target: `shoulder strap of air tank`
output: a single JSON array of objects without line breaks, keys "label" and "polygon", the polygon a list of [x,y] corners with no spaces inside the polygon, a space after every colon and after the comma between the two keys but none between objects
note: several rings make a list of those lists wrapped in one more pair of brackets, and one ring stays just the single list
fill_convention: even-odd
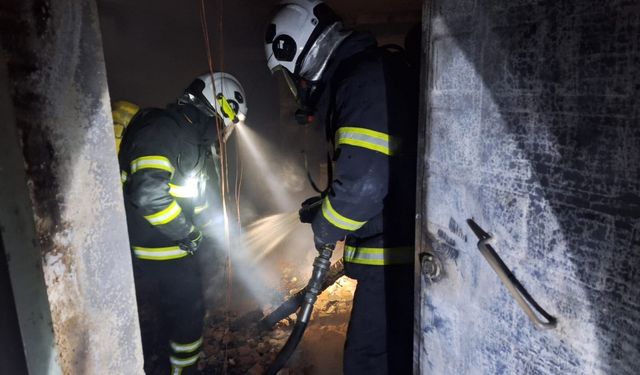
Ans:
[{"label": "shoulder strap of air tank", "polygon": [[369,55],[373,49],[367,49],[353,55],[341,62],[330,80],[328,81],[326,89],[329,94],[329,103],[326,115],[327,123],[325,127],[325,134],[327,142],[327,189],[330,187],[333,179],[333,162],[337,160],[339,153],[335,148],[335,133],[338,129],[337,118],[335,114],[337,83],[343,79],[346,74],[348,74],[359,61]]}]

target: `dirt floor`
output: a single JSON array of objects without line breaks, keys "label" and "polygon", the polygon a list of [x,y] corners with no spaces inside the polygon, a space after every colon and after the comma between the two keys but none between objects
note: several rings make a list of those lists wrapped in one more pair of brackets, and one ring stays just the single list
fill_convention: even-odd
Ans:
[{"label": "dirt floor", "polygon": [[[209,311],[205,324],[204,339],[204,356],[200,363],[203,374],[247,374],[256,375],[264,373],[288,338],[295,320],[295,314],[277,324],[272,330],[260,330],[257,323],[261,317],[279,306],[274,304],[247,311],[226,313],[222,310]],[[313,375],[342,373],[342,354],[346,330],[351,308],[351,303],[356,282],[343,276],[333,285],[320,295],[314,309],[311,321],[300,345],[285,368],[279,373],[284,375],[305,374]],[[288,267],[283,267],[281,287],[284,291],[283,298],[293,294],[305,285],[305,281]]]}]

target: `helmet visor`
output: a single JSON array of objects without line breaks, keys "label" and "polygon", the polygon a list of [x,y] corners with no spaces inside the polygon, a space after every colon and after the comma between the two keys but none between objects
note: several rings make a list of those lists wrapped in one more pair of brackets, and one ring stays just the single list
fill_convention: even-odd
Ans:
[{"label": "helmet visor", "polygon": [[292,73],[281,65],[277,65],[272,71],[273,72],[281,72],[292,94],[297,101],[298,98],[298,91],[295,78],[294,77]]}]

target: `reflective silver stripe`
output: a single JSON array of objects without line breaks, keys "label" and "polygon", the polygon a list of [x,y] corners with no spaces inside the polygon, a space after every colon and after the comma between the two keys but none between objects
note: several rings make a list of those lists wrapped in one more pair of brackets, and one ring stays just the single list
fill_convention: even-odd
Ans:
[{"label": "reflective silver stripe", "polygon": [[323,201],[322,207],[322,211],[323,217],[333,225],[339,228],[350,231],[354,231],[362,227],[367,221],[357,221],[346,217],[340,214],[333,208],[331,204],[328,195]]},{"label": "reflective silver stripe", "polygon": [[121,171],[121,176],[120,174],[121,179],[121,183],[124,184],[127,180],[128,176],[126,171]]},{"label": "reflective silver stripe", "polygon": [[172,349],[175,353],[188,353],[193,352],[200,348],[201,344],[202,346],[203,339],[201,336],[199,339],[191,343],[185,344],[180,344],[172,341],[171,340],[170,345]]},{"label": "reflective silver stripe", "polygon": [[185,367],[193,365],[198,361],[200,354],[201,353],[199,353],[195,355],[187,358],[179,358],[172,356],[170,356],[170,362],[173,366],[180,367]]},{"label": "reflective silver stripe", "polygon": [[143,216],[154,226],[166,224],[170,222],[176,218],[182,212],[182,208],[179,206],[175,200],[169,204],[166,208],[156,213],[149,215]]},{"label": "reflective silver stripe", "polygon": [[344,261],[346,262],[369,265],[377,265],[410,264],[414,261],[414,247],[400,247],[378,248],[345,246],[344,253]]},{"label": "reflective silver stripe", "polygon": [[140,259],[151,260],[165,260],[178,259],[186,256],[190,253],[181,249],[177,246],[164,247],[154,248],[148,248],[146,247],[132,246],[135,256]]},{"label": "reflective silver stripe", "polygon": [[198,187],[191,184],[185,185],[177,185],[169,183],[170,190],[169,192],[172,196],[180,198],[194,198],[198,196]]},{"label": "reflective silver stripe", "polygon": [[345,144],[369,149],[388,155],[392,155],[394,150],[392,148],[392,139],[388,134],[364,128],[356,127],[340,127],[336,134],[336,145]]},{"label": "reflective silver stripe", "polygon": [[131,163],[131,174],[135,173],[139,170],[148,168],[165,170],[173,175],[174,169],[170,162],[168,158],[163,156],[155,155],[153,156],[145,156],[134,159]]}]

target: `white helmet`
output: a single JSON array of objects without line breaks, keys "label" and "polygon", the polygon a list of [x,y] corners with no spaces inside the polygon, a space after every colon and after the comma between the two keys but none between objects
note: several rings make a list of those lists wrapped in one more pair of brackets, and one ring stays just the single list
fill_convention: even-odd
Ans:
[{"label": "white helmet", "polygon": [[185,91],[184,95],[179,101],[183,103],[187,102],[193,104],[206,114],[212,117],[217,115],[221,118],[225,125],[224,134],[225,141],[231,133],[235,124],[246,119],[246,115],[248,110],[245,93],[244,89],[236,78],[229,73],[216,72],[212,74],[204,74],[195,79]]},{"label": "white helmet", "polygon": [[340,23],[340,19],[336,15],[326,4],[318,0],[283,0],[280,5],[267,29],[265,37],[265,52],[269,69],[273,72],[284,68],[291,74],[302,77],[302,69],[305,58],[320,35],[330,26]]}]

